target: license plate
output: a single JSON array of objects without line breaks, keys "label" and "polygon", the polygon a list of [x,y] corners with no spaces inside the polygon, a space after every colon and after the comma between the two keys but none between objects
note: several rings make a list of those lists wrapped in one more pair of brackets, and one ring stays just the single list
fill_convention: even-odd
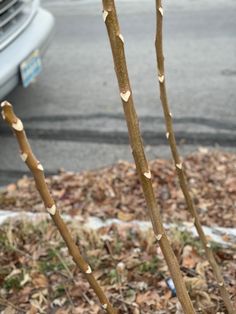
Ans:
[{"label": "license plate", "polygon": [[22,83],[25,88],[29,86],[32,81],[34,81],[37,76],[38,76],[42,69],[41,58],[40,60],[39,52],[40,51],[36,50],[20,64],[20,72],[22,80]]}]

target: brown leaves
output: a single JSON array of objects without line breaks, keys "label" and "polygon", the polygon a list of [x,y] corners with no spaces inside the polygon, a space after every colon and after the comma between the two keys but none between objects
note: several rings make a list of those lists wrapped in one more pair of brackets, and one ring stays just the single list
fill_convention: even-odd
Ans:
[{"label": "brown leaves", "polygon": [[[83,275],[73,264],[53,225],[43,221],[35,222],[34,225],[25,221],[13,223],[11,227],[15,235],[14,248],[16,252],[16,256],[4,254],[9,251],[9,240],[6,236],[5,242],[0,243],[3,255],[7,257],[0,266],[0,276],[2,276],[2,285],[1,292],[8,302],[30,314],[39,313],[68,313],[99,314],[103,313],[94,294]],[[93,232],[71,225],[74,237],[79,239],[80,245],[91,267],[97,270],[93,273],[105,288],[109,298],[124,314],[133,313],[175,313],[177,299],[172,296],[172,292],[167,285],[169,275],[167,267],[156,245],[156,241],[152,231],[142,231],[136,226],[126,223],[127,224],[104,227]],[[182,268],[185,273],[186,284],[196,307],[207,308],[212,305],[212,299],[217,306],[219,302],[218,290],[208,264],[202,260],[205,258],[200,255],[198,247],[198,241],[194,240],[188,233],[181,237],[174,230],[168,235],[175,240],[175,252],[180,258]],[[224,261],[224,272],[226,283],[231,288],[230,292],[233,297],[235,293],[235,275],[236,269],[235,252],[226,249],[227,257]],[[9,224],[1,227],[1,236],[5,235],[9,229]],[[220,249],[220,256],[223,256],[224,249]],[[5,302],[3,308],[10,306]],[[34,254],[29,255],[34,249]],[[209,313],[214,313],[215,308]],[[184,240],[191,244],[186,244]],[[37,241],[40,245],[36,245]]]},{"label": "brown leaves", "polygon": [[119,219],[122,221],[132,221],[134,218],[134,214],[126,213],[119,211],[117,217]]},{"label": "brown leaves", "polygon": [[48,280],[46,276],[40,273],[33,273],[32,278],[32,282],[35,288],[46,288],[48,285]]},{"label": "brown leaves", "polygon": [[199,277],[195,277],[191,278],[192,277],[186,277],[185,279],[185,283],[188,291],[192,294],[196,294],[199,291],[207,291],[207,286],[206,282],[203,278]]},{"label": "brown leaves", "polygon": [[[97,216],[101,218],[112,218],[117,217],[124,221],[129,221],[133,219],[148,219],[147,210],[134,165],[123,161],[112,166],[96,171],[88,171],[78,174],[63,172],[48,179],[58,206],[65,213]],[[236,223],[235,207],[236,201],[236,171],[235,167],[236,155],[227,153],[202,150],[187,157],[184,162],[186,169],[191,190],[200,215],[201,222],[207,225],[216,224],[220,226],[233,227]],[[165,221],[181,220],[189,220],[191,215],[187,212],[183,196],[176,179],[174,166],[171,162],[164,160],[154,160],[150,166],[155,192]],[[24,210],[41,212],[45,210],[41,202],[32,180],[24,177],[15,184],[9,185],[0,195],[0,201],[1,209],[10,210]]]},{"label": "brown leaves", "polygon": [[156,311],[157,310],[159,306],[158,306],[160,302],[160,298],[159,294],[155,291],[148,291],[145,293],[138,293],[136,297],[136,303],[140,305],[141,307],[144,304],[155,307]]},{"label": "brown leaves", "polygon": [[199,255],[196,252],[192,246],[188,245],[186,245],[183,250],[182,255],[182,265],[185,267],[190,268],[194,268],[199,261],[200,259]]},{"label": "brown leaves", "polygon": [[230,176],[226,181],[225,184],[225,186],[228,192],[231,193],[235,193],[236,191],[236,178],[234,177],[231,178]]},{"label": "brown leaves", "polygon": [[6,307],[2,313],[3,314],[16,314],[16,310],[10,306],[7,307],[7,309]]},{"label": "brown leaves", "polygon": [[[73,215],[81,214],[85,218],[89,215],[105,218],[116,217],[127,223],[121,225],[104,227],[95,232],[85,229],[74,229],[74,238],[78,241],[92,268],[96,277],[106,289],[109,297],[119,308],[122,313],[177,313],[176,301],[167,285],[166,280],[169,276],[167,268],[152,232],[143,231],[128,222],[135,219],[147,219],[145,204],[134,165],[126,162],[120,162],[116,165],[100,170],[76,174],[63,172],[48,179],[59,207],[63,212]],[[96,304],[96,298],[81,274],[71,261],[54,227],[45,221],[36,223],[35,227],[24,222],[0,227],[0,276],[1,292],[9,303],[0,304],[0,311],[18,311],[18,307],[29,314],[44,312],[65,313],[101,314],[103,310]],[[236,195],[235,167],[236,155],[202,151],[188,157],[185,162],[191,189],[203,223],[208,225],[215,224],[226,226],[236,225],[235,213]],[[225,312],[220,302],[217,287],[208,264],[203,262],[204,257],[201,253],[198,242],[187,235],[177,236],[174,231],[171,235],[174,249],[185,275],[186,284],[190,292],[196,308],[211,309],[211,313],[218,311]],[[182,220],[190,221],[181,192],[177,184],[173,165],[165,160],[157,160],[151,163],[151,168],[154,186],[165,221]],[[9,185],[0,195],[1,209],[45,211],[31,179],[23,178],[16,183]],[[223,263],[225,280],[232,296],[236,295],[236,283],[235,279],[236,269],[236,256],[234,251],[221,248],[216,251],[217,258]]]}]

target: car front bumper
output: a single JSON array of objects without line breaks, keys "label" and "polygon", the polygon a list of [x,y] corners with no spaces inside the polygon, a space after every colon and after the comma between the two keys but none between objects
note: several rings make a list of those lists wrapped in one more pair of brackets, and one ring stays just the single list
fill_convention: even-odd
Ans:
[{"label": "car front bumper", "polygon": [[52,15],[47,11],[41,8],[39,8],[35,16],[31,22],[25,30],[10,44],[6,48],[0,52],[0,98],[1,100],[13,89],[18,85],[19,85],[21,80],[19,71],[19,67],[22,61],[24,61],[30,53],[37,49],[38,49],[41,56],[43,55],[52,36],[54,28],[54,19]]}]

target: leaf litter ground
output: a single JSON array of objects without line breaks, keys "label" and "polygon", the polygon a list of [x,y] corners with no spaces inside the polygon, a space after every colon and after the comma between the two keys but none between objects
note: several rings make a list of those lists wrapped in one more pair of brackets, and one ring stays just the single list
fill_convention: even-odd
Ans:
[{"label": "leaf litter ground", "polygon": [[[86,314],[103,313],[94,294],[89,287],[82,275],[74,265],[57,231],[50,221],[42,218],[33,223],[26,220],[10,221],[0,227],[0,310],[4,313],[82,313]],[[76,221],[69,223],[75,239],[94,271],[96,277],[104,288],[112,302],[118,307],[121,313],[181,313],[163,257],[151,230],[140,230],[137,225],[129,224],[112,225],[92,231]],[[145,205],[134,166],[126,162],[119,162],[118,164],[96,171],[89,171],[78,174],[63,172],[51,177],[48,181],[58,205],[62,212],[70,215],[97,216],[103,219],[112,218],[128,221],[135,219],[147,220]],[[189,184],[203,224],[210,226],[217,225],[227,227],[235,227],[236,179],[236,155],[219,152],[209,152],[202,150],[187,157],[184,162],[188,175]],[[169,235],[197,313],[226,313],[210,268],[198,240],[186,232],[181,232],[176,228],[168,231]],[[171,162],[163,160],[156,160],[151,163],[154,186],[163,217],[165,222],[182,221],[190,220]],[[33,211],[40,212],[44,210],[31,179],[25,177],[5,188],[0,194],[0,208],[6,210]],[[236,294],[236,253],[234,249],[226,249],[214,244],[213,245],[217,260],[221,266],[227,286],[234,302]]]}]

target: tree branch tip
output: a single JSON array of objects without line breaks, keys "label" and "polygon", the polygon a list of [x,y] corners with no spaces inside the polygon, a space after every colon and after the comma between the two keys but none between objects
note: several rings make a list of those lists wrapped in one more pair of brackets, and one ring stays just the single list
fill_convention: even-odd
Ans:
[{"label": "tree branch tip", "polygon": [[143,175],[148,179],[151,179],[151,171],[150,170],[146,172],[145,171]]},{"label": "tree branch tip", "polygon": [[108,306],[106,302],[105,304],[102,304],[102,307],[105,309],[107,309]]},{"label": "tree branch tip", "polygon": [[38,170],[43,171],[44,171],[44,169],[41,163],[38,163],[37,168]]},{"label": "tree branch tip", "polygon": [[158,75],[158,79],[160,83],[163,83],[164,81],[164,75]]},{"label": "tree branch tip", "polygon": [[23,162],[27,162],[26,161],[28,157],[28,154],[26,153],[20,153],[20,156]]},{"label": "tree branch tip", "polygon": [[124,38],[122,34],[118,34],[120,35],[118,36],[123,43],[124,45]]},{"label": "tree branch tip", "polygon": [[164,12],[162,7],[160,5],[159,9],[158,9],[161,15],[162,17]]},{"label": "tree branch tip", "polygon": [[12,107],[12,105],[7,101],[3,101],[1,104],[1,108],[4,108],[6,106]]},{"label": "tree branch tip", "polygon": [[48,213],[51,215],[55,215],[56,213],[56,211],[57,209],[55,204],[51,205],[53,206],[47,208]]},{"label": "tree branch tip", "polygon": [[182,170],[182,163],[177,163],[176,166],[178,169]]},{"label": "tree branch tip", "polygon": [[120,95],[123,100],[123,101],[128,102],[128,101],[130,97],[131,93],[129,90],[124,93],[122,92],[121,91]]},{"label": "tree branch tip", "polygon": [[92,270],[90,266],[88,265],[86,272],[86,274],[91,274],[92,272]]},{"label": "tree branch tip", "polygon": [[158,242],[159,241],[160,241],[163,235],[164,234],[159,234],[155,236]]},{"label": "tree branch tip", "polygon": [[169,139],[170,133],[168,131],[166,134],[166,138]]},{"label": "tree branch tip", "polygon": [[106,20],[106,19],[109,13],[108,11],[104,10],[103,11],[103,20],[105,24]]},{"label": "tree branch tip", "polygon": [[12,128],[15,130],[21,132],[19,131],[23,131],[24,127],[22,122],[18,117],[15,123],[12,123]]}]

